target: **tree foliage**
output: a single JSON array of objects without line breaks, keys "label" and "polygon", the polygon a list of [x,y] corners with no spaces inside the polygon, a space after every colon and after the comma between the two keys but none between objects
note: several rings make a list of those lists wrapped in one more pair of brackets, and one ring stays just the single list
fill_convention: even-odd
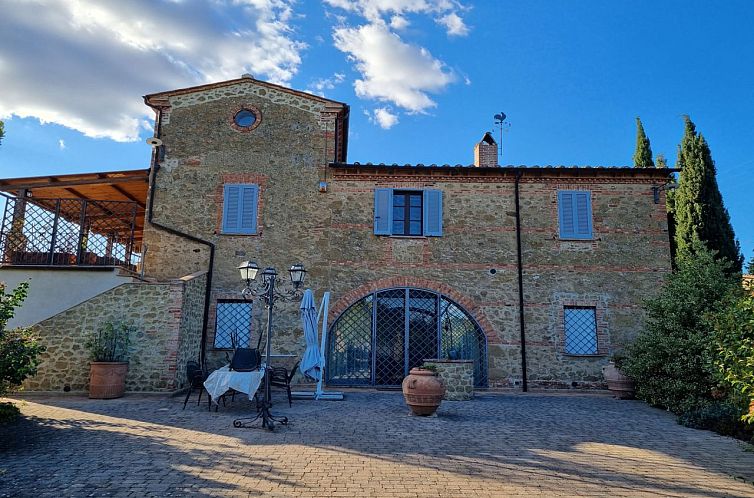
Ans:
[{"label": "tree foliage", "polygon": [[719,257],[728,259],[732,264],[731,269],[732,273],[741,271],[743,260],[738,242],[735,237],[728,212],[724,206],[716,178],[716,170],[708,144],[702,135],[697,133],[693,123],[687,115],[685,119],[685,133],[679,148],[677,166],[681,171],[679,185],[672,198],[672,208],[675,219],[675,241],[678,258],[693,256],[697,242],[703,242],[706,247],[717,252]]},{"label": "tree foliage", "polygon": [[[746,410],[748,402],[754,402],[754,297],[750,294],[731,300],[730,305],[715,316],[714,325],[716,335],[717,357],[715,363],[722,373],[724,378],[737,392],[741,394],[744,401],[742,411]],[[749,412],[744,419],[754,423],[754,413]]]},{"label": "tree foliage", "polygon": [[28,377],[35,374],[38,364],[38,355],[45,350],[28,328],[18,328],[11,330],[6,330],[7,322],[13,317],[15,308],[19,307],[27,295],[28,283],[22,283],[10,293],[6,294],[4,284],[0,282],[0,396],[6,394],[17,387]]},{"label": "tree foliage", "polygon": [[3,139],[5,135],[4,128],[4,123],[1,119],[0,122],[0,144],[2,143],[2,139]]},{"label": "tree foliage", "polygon": [[657,296],[644,302],[644,309],[646,313],[645,327],[628,350],[623,371],[637,382],[637,396],[653,405],[669,409],[678,414],[687,412],[712,399],[720,386],[721,379],[714,363],[716,353],[713,330],[710,324],[709,315],[723,309],[727,295],[740,289],[738,280],[731,276],[730,261],[716,259],[714,253],[704,248],[700,242],[693,248],[697,257],[680,259],[677,271],[670,275]]},{"label": "tree foliage", "polygon": [[633,157],[634,167],[639,168],[654,168],[655,166],[652,156],[652,152],[649,140],[645,133],[642,123],[639,117],[636,118],[637,130],[636,148]]}]

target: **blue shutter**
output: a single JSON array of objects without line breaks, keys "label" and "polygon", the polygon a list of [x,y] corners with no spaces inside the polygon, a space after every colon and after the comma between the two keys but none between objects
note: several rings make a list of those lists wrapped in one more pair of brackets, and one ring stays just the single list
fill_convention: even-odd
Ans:
[{"label": "blue shutter", "polygon": [[575,200],[575,204],[574,208],[576,216],[575,238],[584,239],[592,239],[592,218],[590,192],[586,191],[579,191],[574,194]]},{"label": "blue shutter", "polygon": [[558,191],[558,198],[559,223],[560,233],[560,238],[567,239],[592,239],[592,218],[590,192],[586,191]]},{"label": "blue shutter", "polygon": [[423,190],[423,234],[426,236],[442,236],[442,218],[443,214],[442,203],[442,190]]},{"label": "blue shutter", "polygon": [[239,233],[248,234],[255,234],[257,231],[257,216],[258,194],[259,189],[258,185],[253,184],[249,185],[241,185],[241,191],[240,222]]},{"label": "blue shutter", "polygon": [[559,223],[560,233],[560,238],[574,238],[575,230],[575,225],[573,205],[573,192],[569,191],[558,191],[558,198]]},{"label": "blue shutter", "polygon": [[253,234],[257,233],[257,210],[259,190],[258,185],[252,184],[231,184],[224,186],[224,204],[223,209],[222,232],[230,234]]},{"label": "blue shutter", "polygon": [[240,218],[239,213],[241,202],[241,185],[224,185],[224,199],[222,229],[223,233],[237,233],[240,227]]},{"label": "blue shutter", "polygon": [[392,219],[392,189],[375,189],[374,194],[374,235],[391,235]]}]

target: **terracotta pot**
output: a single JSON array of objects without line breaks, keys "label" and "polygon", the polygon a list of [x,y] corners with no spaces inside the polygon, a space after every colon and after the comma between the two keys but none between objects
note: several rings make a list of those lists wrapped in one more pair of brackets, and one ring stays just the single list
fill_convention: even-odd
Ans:
[{"label": "terracotta pot", "polygon": [[623,374],[620,370],[616,368],[613,362],[609,362],[609,364],[602,367],[602,372],[609,390],[619,399],[633,399],[635,395],[635,382],[631,379]]},{"label": "terracotta pot", "polygon": [[89,398],[96,399],[110,399],[122,397],[125,391],[125,379],[128,368],[128,362],[90,362]]},{"label": "terracotta pot", "polygon": [[415,415],[424,416],[433,415],[440,405],[445,394],[445,386],[441,378],[438,377],[436,372],[419,368],[413,368],[407,377],[403,380],[402,387],[404,398],[408,406]]}]

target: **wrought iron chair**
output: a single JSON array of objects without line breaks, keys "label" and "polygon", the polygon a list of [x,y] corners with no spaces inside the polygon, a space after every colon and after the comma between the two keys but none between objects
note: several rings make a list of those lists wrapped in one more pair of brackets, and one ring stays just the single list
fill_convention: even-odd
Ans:
[{"label": "wrought iron chair", "polygon": [[[205,390],[204,383],[208,376],[207,372],[202,369],[198,362],[192,360],[187,362],[186,367],[187,382],[189,383],[188,391],[184,403],[183,408],[184,410],[191,395],[194,389],[199,389],[199,397],[197,403],[198,406],[201,402],[202,393]],[[208,404],[211,410],[211,399],[208,394]]]},{"label": "wrought iron chair", "polygon": [[285,367],[273,367],[266,369],[270,376],[270,386],[285,389],[287,393],[289,403],[289,407],[292,407],[292,399],[290,383],[301,360],[298,360],[289,373]]}]

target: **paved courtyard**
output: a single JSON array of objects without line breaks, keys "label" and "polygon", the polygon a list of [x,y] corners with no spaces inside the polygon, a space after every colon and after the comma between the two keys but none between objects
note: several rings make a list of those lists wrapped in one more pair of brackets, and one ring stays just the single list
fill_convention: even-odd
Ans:
[{"label": "paved courtyard", "polygon": [[216,413],[191,403],[184,412],[180,398],[136,396],[107,401],[93,401],[80,397],[24,397],[22,409],[27,418],[9,427],[0,428],[0,496],[295,496],[500,496],[523,495],[569,496],[580,495],[754,496],[754,453],[735,440],[678,426],[671,415],[635,401],[619,401],[602,394],[485,394],[470,402],[444,402],[436,418],[409,417],[400,392],[363,391],[346,393],[346,401],[295,401],[292,409],[276,394],[274,412],[289,416],[293,423],[272,433],[262,430],[233,428],[233,419],[252,410],[248,400],[238,400]]}]

